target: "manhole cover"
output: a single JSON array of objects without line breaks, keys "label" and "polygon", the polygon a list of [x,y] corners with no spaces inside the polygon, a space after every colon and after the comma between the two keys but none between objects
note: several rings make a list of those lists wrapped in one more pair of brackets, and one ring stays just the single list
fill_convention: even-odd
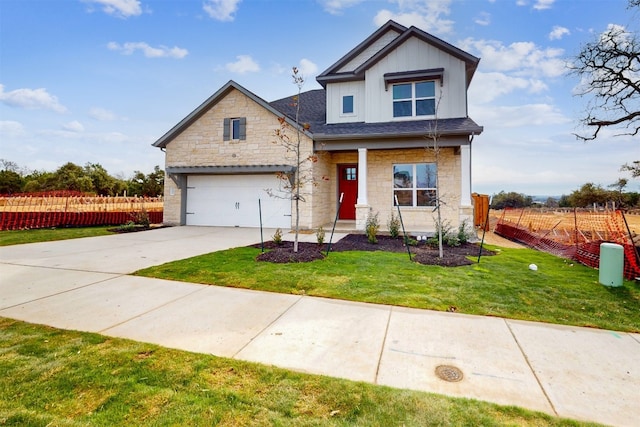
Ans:
[{"label": "manhole cover", "polygon": [[435,368],[435,373],[437,377],[445,381],[450,382],[460,382],[463,378],[463,374],[461,370],[453,366],[447,365],[440,365]]}]

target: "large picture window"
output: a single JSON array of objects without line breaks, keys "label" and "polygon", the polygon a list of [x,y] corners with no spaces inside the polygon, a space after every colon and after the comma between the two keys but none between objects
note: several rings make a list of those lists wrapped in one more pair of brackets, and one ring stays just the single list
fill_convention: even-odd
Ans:
[{"label": "large picture window", "polygon": [[424,81],[426,82],[393,84],[393,117],[399,117],[433,116],[436,113],[435,108],[435,81]]},{"label": "large picture window", "polygon": [[393,165],[394,199],[394,204],[396,196],[400,206],[410,206],[414,207],[425,206],[436,206],[436,190],[437,168],[435,163],[419,163],[417,164],[401,164]]}]

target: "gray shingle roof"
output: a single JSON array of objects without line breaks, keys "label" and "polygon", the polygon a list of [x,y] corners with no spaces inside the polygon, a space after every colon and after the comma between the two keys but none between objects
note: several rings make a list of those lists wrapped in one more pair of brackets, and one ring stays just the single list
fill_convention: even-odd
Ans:
[{"label": "gray shingle roof", "polygon": [[[362,122],[348,123],[326,124],[326,91],[322,88],[301,93],[299,99],[300,106],[299,123],[310,123],[309,130],[315,140],[346,139],[353,139],[398,136],[424,136],[432,130],[441,135],[459,135],[480,134],[484,129],[468,117],[430,120],[393,121],[378,123],[366,123]],[[291,119],[295,120],[296,107],[293,95],[270,103],[271,106]]]}]

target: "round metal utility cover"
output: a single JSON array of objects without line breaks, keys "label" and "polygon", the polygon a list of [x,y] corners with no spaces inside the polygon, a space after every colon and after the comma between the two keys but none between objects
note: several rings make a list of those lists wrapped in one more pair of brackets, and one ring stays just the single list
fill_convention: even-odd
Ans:
[{"label": "round metal utility cover", "polygon": [[463,378],[463,374],[461,370],[456,367],[448,365],[440,365],[435,368],[435,373],[437,377],[445,381],[450,382],[460,382]]}]

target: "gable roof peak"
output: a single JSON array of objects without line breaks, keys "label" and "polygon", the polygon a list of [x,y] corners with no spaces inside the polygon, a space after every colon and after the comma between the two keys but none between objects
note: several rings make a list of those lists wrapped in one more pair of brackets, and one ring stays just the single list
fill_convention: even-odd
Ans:
[{"label": "gable roof peak", "polygon": [[[155,147],[163,148],[198,119],[225,97],[233,90],[237,90],[263,108],[278,117],[282,117],[282,113],[269,104],[267,101],[245,88],[233,80],[230,80],[225,84],[177,124],[151,145]],[[292,126],[298,126],[295,122],[285,116],[285,120]]]},{"label": "gable roof peak", "polygon": [[[325,89],[327,83],[340,81],[359,80],[364,79],[364,72],[407,40],[414,37],[461,60],[466,64],[467,86],[469,85],[477,67],[480,59],[464,51],[441,39],[426,32],[415,26],[405,27],[394,21],[390,20],[375,32],[322,73],[315,78]],[[397,33],[396,37],[386,39],[376,47],[376,43],[391,31]],[[347,66],[352,67],[344,70]]]}]

